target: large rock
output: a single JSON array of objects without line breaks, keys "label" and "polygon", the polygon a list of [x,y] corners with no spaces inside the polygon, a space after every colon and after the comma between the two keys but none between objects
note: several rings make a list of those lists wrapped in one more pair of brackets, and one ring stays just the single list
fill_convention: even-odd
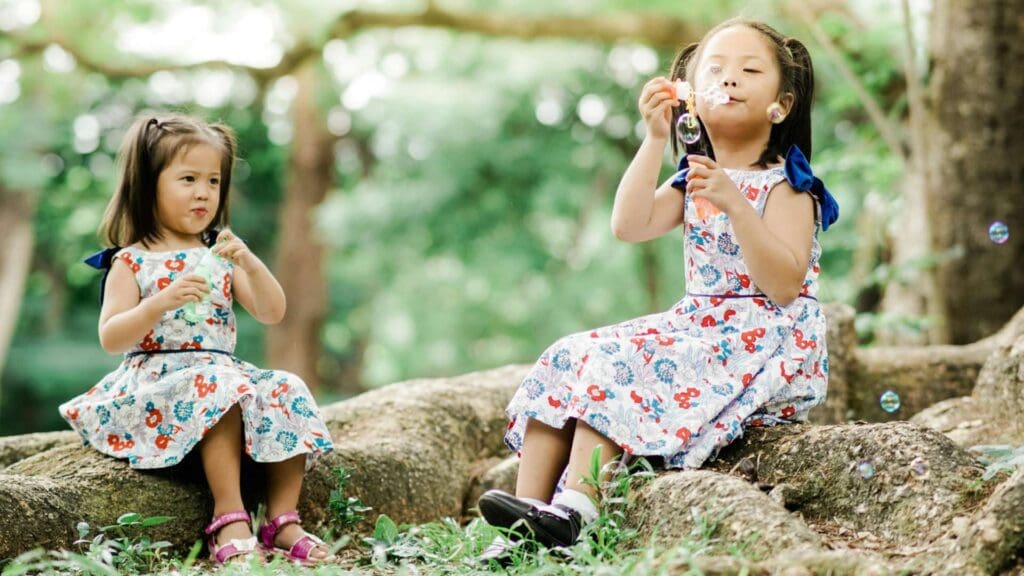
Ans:
[{"label": "large rock", "polygon": [[964,447],[979,444],[1024,444],[1024,420],[1020,417],[1024,412],[1024,335],[1016,338],[1013,342],[998,346],[988,358],[979,374],[976,385],[970,395],[948,400],[934,405],[914,416],[911,421],[941,431]]}]

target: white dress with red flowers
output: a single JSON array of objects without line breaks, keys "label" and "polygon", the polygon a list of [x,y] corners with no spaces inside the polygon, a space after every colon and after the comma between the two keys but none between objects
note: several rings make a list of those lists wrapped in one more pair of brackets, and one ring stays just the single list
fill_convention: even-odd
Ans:
[{"label": "white dress with red flowers", "polygon": [[[633,455],[662,456],[667,467],[695,469],[740,436],[745,425],[768,425],[806,419],[809,409],[825,401],[828,369],[825,317],[815,297],[821,250],[817,237],[820,226],[819,215],[801,296],[785,307],[776,305],[753,284],[725,213],[701,221],[688,194],[684,214],[684,251],[687,294],[669,310],[613,325],[564,337],[550,346],[540,357],[515,394],[506,410],[510,423],[504,440],[511,449],[520,450],[528,418],[560,429],[571,417],[585,422]],[[762,215],[770,191],[787,177],[782,167],[761,171],[725,170],[758,213]]]},{"label": "white dress with red flowers", "polygon": [[[127,459],[132,468],[161,468],[179,463],[234,404],[239,404],[243,420],[244,450],[258,462],[277,462],[305,453],[307,468],[322,454],[332,450],[331,438],[309,389],[298,376],[287,372],[260,369],[233,356],[236,335],[232,301],[233,265],[215,258],[210,315],[200,322],[189,322],[183,309],[169,311],[126,356],[121,365],[88,391],[60,406],[60,413],[87,444],[110,456]],[[125,247],[115,255],[135,273],[142,298],[152,297],[179,276],[190,273],[209,248],[200,247],[178,251],[152,252]]]}]

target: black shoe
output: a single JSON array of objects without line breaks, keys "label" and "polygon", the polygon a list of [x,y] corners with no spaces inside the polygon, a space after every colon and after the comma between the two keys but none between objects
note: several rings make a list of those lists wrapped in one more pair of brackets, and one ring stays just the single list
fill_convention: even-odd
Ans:
[{"label": "black shoe", "polygon": [[526,535],[523,531],[523,526],[532,534],[538,543],[546,547],[571,547],[578,539],[582,526],[580,514],[574,509],[561,505],[554,505],[564,516],[545,509],[540,509],[509,494],[498,490],[491,490],[482,495],[478,504],[484,518],[492,525],[510,529],[515,533]]}]

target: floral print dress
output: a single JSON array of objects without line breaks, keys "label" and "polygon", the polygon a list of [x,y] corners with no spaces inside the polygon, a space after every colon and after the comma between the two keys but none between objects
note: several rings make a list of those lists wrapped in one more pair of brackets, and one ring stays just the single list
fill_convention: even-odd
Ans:
[{"label": "floral print dress", "polygon": [[[232,291],[233,265],[219,258],[214,259],[210,313],[204,320],[193,323],[185,318],[185,309],[169,310],[135,347],[127,353],[120,366],[83,394],[59,406],[60,413],[87,444],[108,455],[127,459],[132,468],[146,469],[167,467],[179,463],[233,405],[240,406],[244,432],[244,450],[257,462],[277,462],[305,453],[307,469],[317,457],[333,449],[330,434],[306,385],[295,375],[284,371],[262,370],[233,356],[236,334]],[[200,247],[178,251],[150,252],[135,248],[123,248],[114,255],[133,271],[143,299],[157,294],[180,275],[191,273],[208,248]]]},{"label": "floral print dress", "polygon": [[[667,467],[695,469],[741,435],[745,425],[770,425],[807,419],[809,409],[825,401],[827,380],[826,319],[816,298],[821,250],[817,237],[822,223],[821,200],[812,194],[818,202],[814,240],[800,297],[786,307],[775,304],[752,282],[727,216],[723,213],[700,221],[690,196],[686,195],[684,213],[684,251],[687,294],[667,311],[564,337],[545,350],[517,390],[506,411],[510,421],[504,440],[512,450],[520,450],[529,418],[561,429],[571,417],[585,422],[633,455],[662,456]],[[725,170],[760,216],[773,187],[787,178],[787,169],[780,167],[761,171]]]}]

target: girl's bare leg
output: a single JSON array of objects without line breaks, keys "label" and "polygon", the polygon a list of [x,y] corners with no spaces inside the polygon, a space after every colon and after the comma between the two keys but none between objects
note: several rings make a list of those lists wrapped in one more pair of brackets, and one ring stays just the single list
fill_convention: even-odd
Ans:
[{"label": "girl's bare leg", "polygon": [[[241,496],[240,481],[240,474],[242,443],[242,424],[239,409],[235,404],[213,428],[209,430],[200,443],[200,450],[203,467],[214,501],[214,516],[245,509]],[[253,535],[249,527],[245,522],[239,521],[224,526],[216,533],[216,543],[222,544],[232,539],[246,539]]]},{"label": "girl's bare leg", "polygon": [[570,449],[576,424],[576,419],[570,419],[562,429],[555,428],[533,419],[529,419],[526,427],[517,477],[516,496],[522,498],[531,498],[550,503],[556,485],[569,459]]},{"label": "girl's bare leg", "polygon": [[[581,492],[593,498],[597,498],[597,491],[590,485],[583,483],[582,479],[590,477],[590,465],[593,451],[596,446],[601,446],[601,469],[604,470],[604,466],[618,455],[622,453],[622,449],[611,440],[601,434],[584,422],[577,422],[572,442],[572,447],[568,462],[568,469],[565,488]],[[603,472],[600,479],[601,483],[607,480],[611,472]]]},{"label": "girl's bare leg", "polygon": [[[271,520],[285,513],[296,510],[304,477],[306,454],[301,454],[286,460],[267,464],[268,500],[267,520]],[[298,524],[290,524],[283,527],[277,534],[275,541],[275,545],[282,548],[288,549],[306,533]],[[329,551],[323,546],[317,546],[310,551],[310,558],[325,558]]]}]

